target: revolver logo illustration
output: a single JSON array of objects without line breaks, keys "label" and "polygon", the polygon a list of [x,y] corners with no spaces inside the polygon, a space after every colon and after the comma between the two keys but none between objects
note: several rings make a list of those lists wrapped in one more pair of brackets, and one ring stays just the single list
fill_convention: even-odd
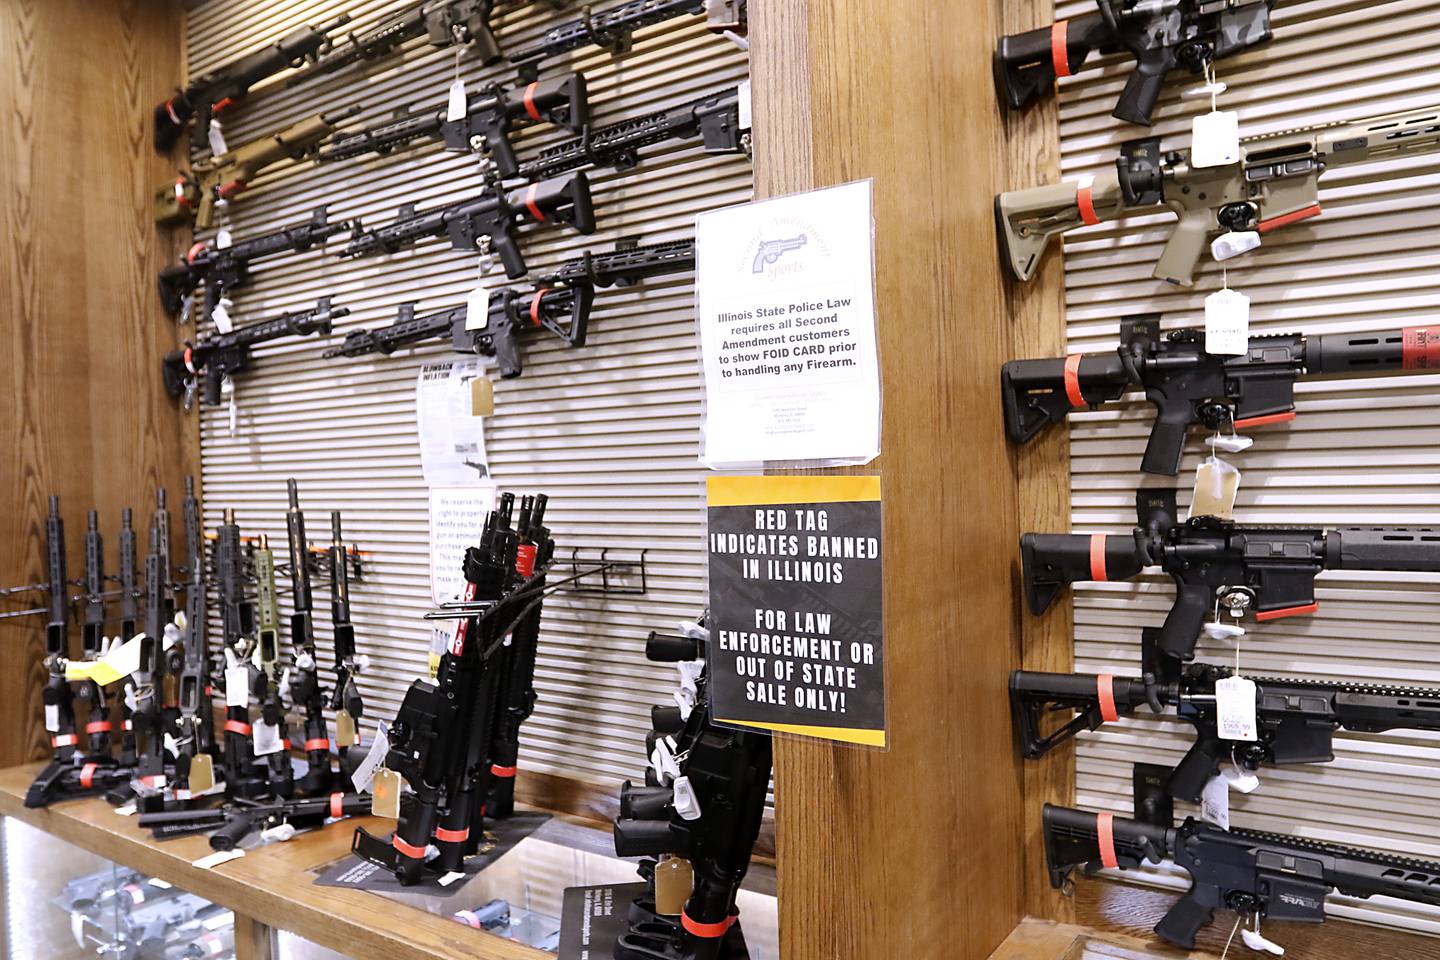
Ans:
[{"label": "revolver logo illustration", "polygon": [[757,274],[762,273],[766,265],[773,264],[786,252],[802,248],[806,245],[808,237],[804,234],[791,238],[761,241],[752,264],[752,273]]}]

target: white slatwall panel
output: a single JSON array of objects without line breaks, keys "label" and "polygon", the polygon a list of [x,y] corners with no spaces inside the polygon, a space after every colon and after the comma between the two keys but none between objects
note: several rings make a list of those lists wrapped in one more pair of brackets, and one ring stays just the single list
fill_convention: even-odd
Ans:
[{"label": "white slatwall panel", "polygon": [[[560,597],[547,603],[536,681],[541,704],[524,731],[523,766],[590,780],[610,781],[640,773],[650,704],[669,700],[674,669],[647,664],[642,653],[645,633],[696,615],[705,603],[703,472],[696,462],[701,392],[688,276],[598,294],[587,348],[575,351],[527,337],[524,377],[496,383],[496,415],[486,422],[492,474],[504,490],[550,494],[550,524],[562,556],[572,547],[649,548],[650,590],[644,597]],[[359,647],[374,661],[362,684],[370,716],[392,717],[408,681],[423,673],[428,642],[428,508],[416,437],[414,383],[421,362],[450,355],[440,344],[397,357],[322,361],[319,352],[352,328],[390,323],[400,303],[418,299],[421,313],[461,303],[478,278],[477,257],[451,252],[440,240],[392,256],[347,262],[332,254],[313,253],[256,264],[255,281],[235,295],[237,324],[308,306],[324,294],[353,311],[328,339],[289,340],[257,350],[256,367],[238,377],[239,431],[231,438],[224,408],[202,412],[203,487],[209,527],[232,505],[246,534],[266,532],[283,551],[286,477],[297,477],[312,540],[328,540],[328,510],[343,509],[347,537],[370,555],[365,580],[352,591]],[[695,213],[749,200],[752,173],[745,158],[705,156],[693,141],[653,147],[635,171],[592,174],[598,233],[525,230],[522,243],[532,273],[627,237],[653,242],[689,236]],[[480,187],[469,158],[447,154],[436,144],[382,158],[266,173],[230,212],[237,240],[301,220],[326,201],[334,218],[362,217],[370,226],[388,222],[404,201],[424,208],[470,196]],[[633,52],[618,60],[589,49],[549,62],[545,76],[577,68],[588,77],[593,122],[604,125],[733,86],[749,74],[745,55],[689,17],[638,33]],[[405,107],[440,108],[456,69],[456,54],[415,41],[402,54],[290,91],[271,86],[254,93],[225,128],[232,147],[310,114],[359,102],[365,111],[346,128],[383,121]],[[296,26],[350,11],[357,33],[410,4],[393,0],[207,0],[190,12],[188,40],[192,75],[214,67]],[[579,9],[537,4],[506,9],[495,21],[502,45],[516,49]],[[483,82],[513,80],[503,67],[486,70],[465,56],[459,67],[471,90]],[[565,134],[539,126],[516,139],[522,160]],[[316,587],[322,661],[330,664],[328,594]]]},{"label": "white slatwall panel", "polygon": [[[1436,321],[1440,308],[1440,156],[1342,170],[1321,180],[1324,217],[1268,237],[1259,253],[1231,264],[1229,282],[1252,298],[1255,331],[1323,333],[1376,330]],[[1439,377],[1411,376],[1379,380],[1301,384],[1296,423],[1257,431],[1255,448],[1236,459],[1244,472],[1236,517],[1250,522],[1420,524],[1440,523]],[[1440,104],[1440,3],[1424,0],[1366,3],[1349,0],[1283,0],[1274,12],[1275,41],[1218,66],[1229,88],[1221,107],[1240,111],[1243,136]],[[1338,735],[1335,763],[1270,770],[1259,793],[1235,801],[1235,824],[1440,860],[1440,735]],[[1321,614],[1254,628],[1243,650],[1243,667],[1252,674],[1440,685],[1440,578],[1434,575],[1329,573],[1318,581]],[[1203,324],[1203,298],[1221,287],[1221,270],[1209,261],[1192,291],[1150,278],[1173,217],[1165,214],[1091,228],[1073,237],[1064,254],[1069,351],[1113,350],[1122,315],[1159,310],[1168,327]],[[1137,472],[1152,415],[1137,395],[1126,407],[1071,418],[1073,531],[1125,533],[1134,522],[1133,491],[1138,484],[1164,485]],[[1140,627],[1160,624],[1174,594],[1168,578],[1152,577],[1138,584],[1091,585],[1076,592],[1076,670],[1136,675]],[[1132,763],[1139,761],[1175,763],[1189,740],[1174,723],[1139,720],[1109,726],[1081,740],[1077,794],[1082,807],[1130,812]],[[1061,119],[1063,175],[1069,179],[1113,164],[1120,142],[1146,133],[1109,117],[1130,66],[1116,58],[1063,83]],[[1336,901],[1332,913],[1440,934],[1440,911],[1392,901]],[[1168,146],[1188,146],[1190,117],[1209,104],[1178,98],[1184,80],[1170,84],[1153,126]],[[1192,442],[1182,469],[1182,508],[1204,444]],[[1075,16],[1095,10],[1094,2],[1063,0],[1056,16]],[[1201,658],[1224,659],[1227,650],[1202,644]]]}]

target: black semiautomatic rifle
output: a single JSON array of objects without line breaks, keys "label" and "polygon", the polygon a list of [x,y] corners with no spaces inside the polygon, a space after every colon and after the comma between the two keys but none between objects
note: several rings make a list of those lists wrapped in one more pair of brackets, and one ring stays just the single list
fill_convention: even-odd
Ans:
[{"label": "black semiautomatic rifle", "polygon": [[1103,867],[1127,869],[1170,859],[1190,875],[1191,887],[1154,928],[1162,939],[1190,950],[1200,929],[1212,922],[1216,910],[1230,910],[1257,921],[1320,923],[1325,919],[1324,898],[1333,891],[1361,899],[1379,895],[1422,904],[1440,905],[1440,863],[1373,852],[1325,842],[1243,829],[1225,830],[1190,818],[1176,828],[1046,804],[1044,812],[1045,843],[1051,882],[1058,889],[1069,889],[1076,869],[1089,876]]},{"label": "black semiautomatic rifle", "polygon": [[1336,729],[1372,733],[1395,729],[1440,731],[1440,690],[1246,676],[1256,684],[1257,741],[1224,740],[1220,733],[1215,683],[1235,675],[1227,666],[1181,662],[1157,654],[1158,630],[1145,628],[1142,644],[1144,666],[1141,678],[1015,671],[1010,679],[1010,692],[1016,732],[1025,758],[1038,758],[1082,732],[1132,715],[1144,704],[1156,715],[1173,708],[1175,718],[1189,722],[1195,728],[1195,742],[1165,783],[1169,795],[1198,804],[1206,783],[1231,759],[1237,767],[1252,772],[1267,764],[1323,763],[1333,760],[1333,737]]},{"label": "black semiautomatic rifle", "polygon": [[252,693],[259,703],[262,721],[273,730],[278,746],[263,755],[268,771],[270,795],[284,800],[291,796],[294,788],[292,767],[289,755],[285,711],[280,689],[280,617],[275,578],[275,560],[266,534],[261,534],[252,558],[256,583],[256,662],[251,665]]},{"label": "black semiautomatic rifle", "polygon": [[348,778],[350,768],[347,763],[350,748],[358,742],[358,727],[364,713],[364,703],[355,679],[368,661],[356,651],[355,631],[350,612],[349,571],[348,552],[342,536],[342,518],[339,509],[331,512],[332,543],[328,553],[331,588],[331,614],[336,667],[336,680],[330,704],[336,715],[336,746],[341,758],[342,776]]},{"label": "black semiautomatic rifle", "polygon": [[208,320],[221,300],[230,291],[245,285],[251,280],[250,266],[253,261],[288,252],[303,252],[322,244],[337,234],[352,230],[353,221],[329,221],[326,207],[322,206],[314,211],[308,221],[223,246],[214,241],[197,243],[190,249],[180,263],[162,269],[158,275],[157,288],[164,309],[172,316],[180,316],[193,292],[203,283],[205,287],[205,300],[197,320]]},{"label": "black semiautomatic rifle", "polygon": [[[653,756],[656,737],[672,737],[679,775],[648,768],[644,787],[626,783],[621,789],[620,816],[614,823],[615,850],[622,857],[676,856],[689,861],[693,870],[693,888],[679,917],[658,913],[652,868],[641,869],[653,888],[630,908],[630,929],[619,937],[613,954],[616,960],[714,960],[737,917],[736,896],[746,874],[762,822],[772,763],[772,739],[767,732],[719,727],[713,722],[705,682],[697,681],[698,701],[686,716],[667,707],[653,711],[656,727],[646,746]],[[674,637],[652,634],[645,648],[648,660],[675,663],[703,659],[705,641],[689,636]]]},{"label": "black semiautomatic rifle", "polygon": [[216,563],[219,582],[225,670],[223,686],[227,703],[224,727],[224,755],[226,797],[252,799],[266,793],[266,781],[256,774],[253,744],[253,729],[249,707],[250,687],[248,671],[242,683],[231,682],[229,671],[246,667],[252,653],[255,628],[255,611],[245,594],[244,560],[240,529],[235,520],[234,509],[226,508],[216,543]]},{"label": "black semiautomatic rifle", "polygon": [[211,117],[243,100],[253,84],[312,59],[329,47],[328,34],[349,21],[349,15],[342,15],[317,27],[303,26],[258,50],[203,75],[154,108],[154,145],[157,152],[168,153],[188,123],[194,121],[191,134],[192,145],[198,149],[206,148]]},{"label": "black semiautomatic rifle", "polygon": [[1176,599],[1160,631],[1157,645],[1166,655],[1189,661],[1208,617],[1223,610],[1237,619],[1251,612],[1260,623],[1317,611],[1314,578],[1324,570],[1440,571],[1440,527],[1312,527],[1244,524],[1210,517],[1196,517],[1178,523],[1175,490],[1146,489],[1136,492],[1138,524],[1129,536],[1026,533],[1021,541],[1025,595],[1032,614],[1042,614],[1068,584],[1083,581],[1101,582],[1131,579],[1147,566],[1159,566],[1176,584]]},{"label": "black semiautomatic rifle", "polygon": [[693,270],[695,260],[693,239],[643,246],[628,247],[601,254],[586,253],[538,279],[533,289],[502,289],[489,292],[488,313],[482,323],[471,322],[466,303],[417,319],[413,304],[401,305],[397,321],[386,327],[348,331],[342,343],[323,352],[324,358],[360,356],[373,353],[388,355],[400,348],[434,339],[449,338],[454,351],[495,357],[501,378],[518,377],[523,371],[523,359],[519,339],[522,330],[539,328],[549,332],[571,349],[585,345],[595,287],[629,286],[645,278]]},{"label": "black semiautomatic rifle", "polygon": [[333,73],[355,63],[381,59],[412,39],[424,37],[431,46],[443,47],[461,44],[471,44],[483,65],[493,64],[501,58],[501,51],[489,22],[497,0],[420,0],[401,12],[385,19],[378,26],[363,34],[350,34],[347,40],[289,79],[286,85],[292,87],[317,77]]},{"label": "black semiautomatic rifle", "polygon": [[495,714],[488,753],[489,773],[484,805],[484,814],[496,819],[508,818],[513,814],[515,778],[518,771],[519,736],[522,724],[532,715],[538,698],[534,686],[534,674],[542,614],[541,598],[546,585],[546,573],[553,559],[554,543],[543,521],[549,497],[540,495],[522,497],[516,525],[518,539],[514,577],[536,596],[516,621],[510,641],[497,652],[498,683],[493,706]]},{"label": "black semiautomatic rifle", "polygon": [[595,13],[586,10],[581,17],[550,29],[537,42],[526,48],[506,55],[506,59],[516,66],[522,79],[534,79],[543,60],[592,45],[604,48],[617,55],[630,50],[634,31],[687,15],[705,15],[710,30],[744,35],[747,28],[747,0],[631,0]]},{"label": "black semiautomatic rifle", "polygon": [[1017,110],[1049,93],[1058,77],[1068,77],[1082,68],[1091,52],[1111,53],[1125,51],[1137,61],[1112,115],[1119,119],[1148,126],[1168,73],[1181,67],[1198,76],[1211,63],[1239,53],[1272,38],[1270,19],[1274,0],[1182,0],[1160,4],[1134,0],[1097,0],[1098,12],[1056,22],[1052,26],[1000,38],[994,56],[994,72],[1000,101]]},{"label": "black semiautomatic rifle", "polygon": [[711,154],[750,153],[750,134],[740,127],[739,90],[733,87],[671,108],[585,131],[578,137],[544,149],[533,159],[519,165],[518,175],[527,181],[533,182],[591,166],[607,166],[622,170],[632,168],[640,162],[639,148],[670,140],[684,140],[700,136],[704,152]]},{"label": "black semiautomatic rifle", "polygon": [[371,808],[370,797],[355,793],[334,793],[329,795],[269,802],[236,801],[220,807],[139,814],[138,825],[151,830],[156,839],[169,839],[209,832],[211,849],[222,851],[234,850],[250,833],[289,823],[298,830],[321,826],[328,819],[369,814]]},{"label": "black semiautomatic rifle", "polygon": [[482,256],[497,256],[511,279],[525,275],[527,269],[516,231],[518,226],[525,223],[567,224],[581,234],[593,234],[595,227],[588,180],[582,172],[507,191],[497,186],[483,191],[476,197],[417,213],[412,204],[402,208],[396,220],[380,228],[364,229],[357,224],[343,255],[350,258],[397,251],[427,237],[448,237],[454,250],[480,252]]},{"label": "black semiautomatic rifle", "polygon": [[[120,623],[117,642],[123,645],[135,636],[138,628],[140,591],[137,585],[137,546],[133,523],[133,510],[127,507],[122,509],[119,544]],[[121,694],[118,698],[121,717],[121,747],[119,760],[122,765],[134,765],[137,757],[137,744],[131,707],[123,693],[123,685]]]},{"label": "black semiautomatic rifle", "polygon": [[588,121],[588,106],[584,76],[576,73],[506,89],[495,83],[468,97],[463,117],[451,120],[447,108],[407,114],[357,132],[339,132],[317,152],[319,162],[333,162],[372,153],[382,155],[420,140],[442,140],[447,151],[474,153],[488,160],[495,176],[504,179],[516,177],[520,164],[508,136],[517,123],[546,122],[580,133]]},{"label": "black semiautomatic rifle", "polygon": [[164,740],[166,728],[164,689],[170,655],[166,647],[167,633],[174,630],[174,599],[170,581],[169,518],[165,489],[160,489],[149,529],[149,547],[145,562],[144,610],[143,632],[139,635],[139,666],[131,676],[129,694],[136,701],[132,717],[142,746],[138,755],[135,772],[136,778],[148,786],[158,786],[167,774],[167,755]]},{"label": "black semiautomatic rifle", "polygon": [[1118,399],[1131,388],[1142,388],[1157,412],[1140,469],[1150,474],[1178,474],[1187,430],[1196,423],[1211,430],[1242,429],[1289,421],[1295,418],[1294,385],[1297,380],[1328,376],[1363,377],[1440,370],[1440,327],[1415,327],[1362,333],[1317,335],[1285,334],[1251,336],[1244,354],[1224,355],[1207,353],[1203,328],[1185,328],[1162,333],[1158,314],[1127,317],[1121,321],[1119,348],[1114,352],[1053,359],[1009,361],[1002,369],[1002,397],[1007,434],[1014,443],[1025,443],[1051,424],[1063,422],[1071,411],[1095,408]]},{"label": "black semiautomatic rifle", "polygon": [[46,717],[46,729],[51,733],[52,763],[68,764],[79,744],[74,715],[73,692],[65,676],[64,662],[70,655],[70,583],[67,570],[64,525],[58,495],[49,497],[49,511],[46,526],[49,619],[46,628],[46,665],[48,677],[42,696]]},{"label": "black semiautomatic rifle", "polygon": [[[103,539],[99,530],[98,511],[92,510],[88,513],[85,540],[85,608],[82,626],[82,660],[93,661],[100,657],[104,643],[105,613],[105,580],[103,554]],[[110,699],[101,685],[92,680],[81,681],[76,693],[79,699],[88,705],[88,718],[84,730],[86,737],[86,757],[112,762],[112,722],[110,718]]]},{"label": "black semiautomatic rifle", "polygon": [[[388,842],[358,828],[351,849],[361,858],[391,870],[403,885],[418,883],[426,867],[443,873],[460,869],[465,855],[478,849],[483,823],[480,813],[488,794],[489,765],[487,759],[494,724],[498,671],[492,661],[504,638],[540,598],[535,579],[544,575],[543,568],[522,579],[516,568],[519,539],[511,524],[515,497],[503,493],[498,508],[487,516],[479,545],[468,549],[464,561],[466,590],[454,636],[439,661],[435,681],[415,680],[407,691],[390,732],[390,748],[384,765],[403,776],[415,792]],[[425,849],[433,843],[440,855],[427,863]]]},{"label": "black semiautomatic rifle", "polygon": [[323,335],[330,333],[333,319],[349,315],[349,308],[331,306],[330,297],[320,298],[313,309],[285,313],[278,317],[236,328],[228,333],[217,334],[166,354],[162,360],[163,381],[167,392],[173,398],[183,397],[187,410],[203,376],[202,402],[212,407],[222,402],[224,382],[232,375],[246,368],[252,360],[251,349],[257,345],[290,336]]},{"label": "black semiautomatic rifle", "polygon": [[211,693],[213,665],[208,644],[207,619],[207,573],[204,548],[203,523],[192,477],[186,477],[183,507],[187,554],[188,579],[186,588],[184,657],[177,685],[179,716],[177,723],[180,754],[177,758],[177,777],[185,790],[202,792],[214,783],[214,756],[215,748],[213,703]]},{"label": "black semiautomatic rifle", "polygon": [[309,566],[309,550],[296,480],[287,481],[288,500],[287,525],[290,571],[293,591],[293,609],[290,632],[293,654],[289,692],[292,704],[304,709],[304,750],[308,763],[308,771],[296,786],[303,794],[314,797],[326,793],[332,786],[330,743],[323,711],[326,703],[325,693],[320,682],[313,619],[313,602]]}]

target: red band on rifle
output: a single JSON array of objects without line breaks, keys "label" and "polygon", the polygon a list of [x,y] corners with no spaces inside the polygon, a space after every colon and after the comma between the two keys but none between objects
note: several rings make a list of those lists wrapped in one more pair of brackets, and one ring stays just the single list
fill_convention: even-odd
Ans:
[{"label": "red band on rifle", "polygon": [[1433,333],[1426,327],[1407,327],[1402,330],[1402,368],[1407,370],[1420,369],[1440,369],[1440,331]]},{"label": "red band on rifle", "polygon": [[1307,615],[1317,612],[1319,604],[1315,602],[1310,604],[1268,611],[1264,611],[1256,613],[1256,620],[1262,622],[1294,616]]},{"label": "red band on rifle", "polygon": [[468,827],[462,830],[453,830],[442,828],[436,828],[434,835],[437,840],[449,843],[461,843],[467,841],[469,834]]},{"label": "red band on rifle", "polygon": [[1113,675],[1106,674],[1097,676],[1097,694],[1102,720],[1106,722],[1116,722],[1119,718],[1115,701],[1113,685],[1114,679]]},{"label": "red band on rifle", "polygon": [[282,738],[281,743],[282,750],[287,751],[291,749],[291,742],[288,737],[286,738]]},{"label": "red band on rifle", "polygon": [[122,730],[129,731],[133,730],[133,722],[127,719],[127,720],[122,721]]},{"label": "red band on rifle", "polygon": [[1100,222],[1095,210],[1093,199],[1093,180],[1078,186],[1076,200],[1079,213],[1083,223],[1088,226],[1095,225]]},{"label": "red band on rifle", "polygon": [[185,258],[188,262],[193,262],[196,257],[203,253],[206,247],[205,242],[196,242],[187,252]]},{"label": "red band on rifle", "polygon": [[492,765],[491,770],[492,775],[502,778],[513,778],[517,776],[518,766],[508,766]]},{"label": "red band on rifle", "polygon": [[534,102],[534,95],[538,85],[538,81],[529,84],[526,88],[524,94],[523,101],[526,112],[534,121],[541,121],[542,117]]},{"label": "red band on rifle", "polygon": [[397,834],[392,835],[392,846],[401,854],[411,859],[423,859],[425,852],[425,847],[413,845],[405,841]]},{"label": "red band on rifle", "polygon": [[467,910],[462,910],[457,912],[453,915],[454,919],[467,925],[475,929],[480,929],[481,925],[480,921],[477,915],[471,911]]},{"label": "red band on rifle", "polygon": [[1232,425],[1237,429],[1242,429],[1292,421],[1296,419],[1297,414],[1293,411],[1282,413],[1235,420]]},{"label": "red band on rifle", "polygon": [[87,763],[81,769],[79,778],[82,789],[90,789],[93,785],[93,781],[94,775],[99,766],[99,763]]},{"label": "red band on rifle", "polygon": [[174,191],[177,205],[183,207],[190,207],[190,202],[184,188],[186,184],[184,176],[177,178]]},{"label": "red band on rifle", "polygon": [[1097,838],[1100,851],[1102,866],[1113,870],[1119,866],[1114,841],[1113,823],[1114,815],[1110,813],[1099,813],[1097,817]]},{"label": "red band on rifle", "polygon": [[212,113],[218,113],[231,106],[236,102],[232,97],[225,97],[214,105],[212,108]]},{"label": "red band on rifle", "polygon": [[337,819],[344,816],[343,803],[345,795],[342,793],[332,793],[330,796],[330,805],[329,803],[330,816]]},{"label": "red band on rifle", "polygon": [[526,207],[537,222],[545,222],[546,219],[543,213],[535,202],[535,196],[537,192],[537,185],[532,184],[527,189],[524,202]]},{"label": "red band on rifle", "polygon": [[542,288],[536,291],[529,308],[529,314],[532,324],[536,326],[540,326],[541,322],[539,310],[544,295],[549,292],[549,288]]},{"label": "red band on rifle", "polygon": [[1053,24],[1051,34],[1051,51],[1054,70],[1057,78],[1071,76],[1068,52],[1068,20],[1060,20]]},{"label": "red band on rifle", "polygon": [[1064,386],[1068,400],[1073,408],[1081,408],[1087,406],[1079,382],[1079,369],[1083,356],[1078,353],[1067,356],[1064,366]]},{"label": "red band on rifle", "polygon": [[78,744],[78,737],[73,734],[52,736],[52,746],[57,748],[70,746],[74,746]]},{"label": "red band on rifle", "polygon": [[1106,534],[1093,534],[1090,539],[1089,553],[1091,581],[1104,582],[1108,580],[1108,573],[1106,565]]},{"label": "red band on rifle", "polygon": [[252,735],[252,726],[248,723],[233,719],[225,721],[224,730],[227,732],[231,732],[248,737]]},{"label": "red band on rifle", "polygon": [[315,751],[323,751],[328,752],[330,748],[330,742],[328,738],[315,738],[313,739],[307,739],[304,744],[304,749],[306,752]]},{"label": "red band on rifle", "polygon": [[236,179],[220,186],[218,191],[219,195],[222,199],[227,199],[247,189],[247,181]]},{"label": "red band on rifle", "polygon": [[129,894],[134,905],[139,905],[145,902],[145,897],[143,889],[135,883],[125,885],[122,889]]},{"label": "red band on rifle", "polygon": [[164,107],[166,112],[173,123],[178,126],[182,126],[183,122],[176,112],[173,107],[174,99],[173,97],[165,102]]},{"label": "red band on rifle", "polygon": [[533,544],[522,544],[517,547],[516,566],[517,573],[523,578],[527,579],[533,575],[537,552],[537,546]]},{"label": "red band on rifle", "polygon": [[92,721],[86,724],[85,730],[87,734],[108,733],[113,729],[111,722],[106,719],[101,721]]},{"label": "red band on rifle", "polygon": [[1290,225],[1294,223],[1320,215],[1322,211],[1320,204],[1317,203],[1309,207],[1267,220],[1260,221],[1256,230],[1262,234]]},{"label": "red band on rifle", "polygon": [[729,916],[723,921],[716,923],[704,923],[694,920],[686,913],[682,911],[681,917],[683,929],[695,936],[712,939],[724,936],[737,919],[736,915]]},{"label": "red band on rifle", "polygon": [[198,372],[194,366],[193,357],[193,347],[187,345],[183,353],[183,361],[186,368],[190,373],[195,374]]}]

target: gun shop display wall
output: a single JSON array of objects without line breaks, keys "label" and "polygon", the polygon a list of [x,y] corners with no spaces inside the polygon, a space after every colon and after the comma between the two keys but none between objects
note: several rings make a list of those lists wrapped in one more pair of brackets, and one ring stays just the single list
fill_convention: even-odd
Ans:
[{"label": "gun shop display wall", "polygon": [[1337,957],[1440,957],[1440,712],[1436,401],[1440,346],[1440,2],[1321,0],[756,0],[0,0],[0,274],[10,358],[0,389],[0,438],[12,455],[0,528],[0,828],[7,957],[753,960]]}]

